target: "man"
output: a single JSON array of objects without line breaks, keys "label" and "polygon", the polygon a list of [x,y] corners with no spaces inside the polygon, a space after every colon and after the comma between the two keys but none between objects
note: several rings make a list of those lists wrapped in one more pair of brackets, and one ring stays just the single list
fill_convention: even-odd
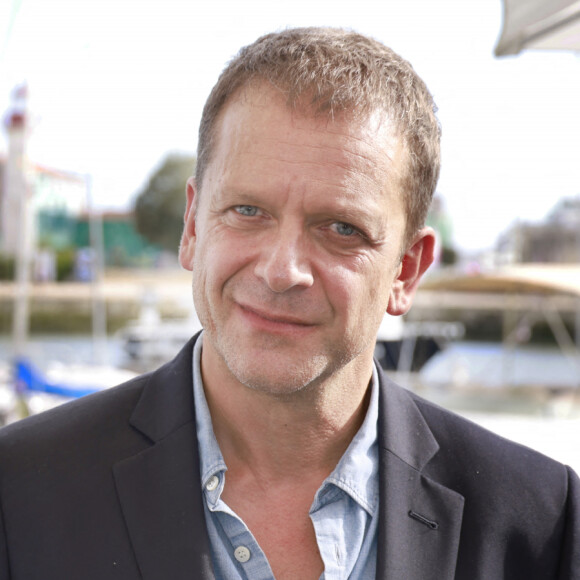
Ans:
[{"label": "man", "polygon": [[0,435],[2,534],[0,545],[0,574],[11,579],[269,579],[519,579],[578,578],[580,574],[579,481],[573,471],[532,451],[506,441],[415,396],[388,381],[373,360],[374,340],[384,312],[399,316],[408,310],[421,277],[433,259],[434,233],[423,225],[439,171],[439,131],[430,94],[408,63],[380,44],[354,33],[325,29],[299,29],[266,36],[245,49],[228,65],[208,99],[201,123],[196,176],[187,183],[187,205],[180,263],[193,272],[193,297],[203,329],[174,360],[151,375],[6,428]]}]

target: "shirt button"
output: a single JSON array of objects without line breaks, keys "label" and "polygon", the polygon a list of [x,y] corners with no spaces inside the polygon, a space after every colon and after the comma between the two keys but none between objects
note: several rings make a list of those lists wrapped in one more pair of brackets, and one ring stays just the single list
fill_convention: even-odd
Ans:
[{"label": "shirt button", "polygon": [[235,557],[238,562],[243,563],[247,562],[250,559],[251,555],[250,551],[247,547],[243,546],[240,546],[235,549],[234,554]]},{"label": "shirt button", "polygon": [[206,489],[209,491],[213,491],[218,487],[219,483],[219,478],[215,475],[210,478],[206,484]]}]

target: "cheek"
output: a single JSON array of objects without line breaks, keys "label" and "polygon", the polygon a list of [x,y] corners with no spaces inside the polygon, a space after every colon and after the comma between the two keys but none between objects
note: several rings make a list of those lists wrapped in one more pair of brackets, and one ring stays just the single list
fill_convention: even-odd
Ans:
[{"label": "cheek", "polygon": [[383,268],[374,265],[373,267],[357,272],[348,271],[341,276],[336,284],[336,297],[346,309],[347,315],[354,319],[355,324],[363,320],[370,324],[375,321],[379,324],[387,308],[394,275],[387,267]]},{"label": "cheek", "polygon": [[328,301],[337,315],[348,318],[357,319],[366,314],[373,293],[372,286],[368,282],[368,277],[358,270],[349,268],[339,265],[329,268],[327,263],[326,267],[319,268],[319,280]]},{"label": "cheek", "polygon": [[196,267],[193,272],[200,276],[209,291],[220,290],[223,285],[249,262],[251,258],[246,248],[243,244],[235,243],[224,239],[224,236],[218,235],[212,236],[211,233],[206,239],[210,241],[197,248],[197,255]]}]

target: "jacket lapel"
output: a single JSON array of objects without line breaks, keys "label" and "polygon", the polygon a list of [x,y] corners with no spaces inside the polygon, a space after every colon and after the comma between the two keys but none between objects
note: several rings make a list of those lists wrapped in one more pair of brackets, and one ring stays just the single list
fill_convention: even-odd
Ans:
[{"label": "jacket lapel", "polygon": [[196,578],[213,580],[209,542],[207,536],[199,471],[199,461],[192,392],[192,339],[175,360],[152,374],[131,417],[131,425],[150,439],[151,445],[139,453],[114,465],[114,477],[123,513],[142,576],[146,580],[170,578],[176,580]]},{"label": "jacket lapel", "polygon": [[462,519],[464,499],[461,495],[429,478],[424,470],[440,447],[409,393],[386,379],[380,372],[380,395],[379,430],[380,458],[380,511],[378,545],[377,579],[436,580],[454,579]]}]

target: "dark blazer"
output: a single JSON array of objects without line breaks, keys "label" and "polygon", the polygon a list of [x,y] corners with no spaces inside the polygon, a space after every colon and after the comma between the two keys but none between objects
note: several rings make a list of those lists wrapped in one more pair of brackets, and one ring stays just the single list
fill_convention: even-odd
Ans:
[{"label": "dark blazer", "polygon": [[[0,578],[16,580],[185,580],[214,578],[204,517],[192,392],[192,340],[170,364],[127,383],[0,429]],[[580,579],[580,483],[576,475],[564,466],[535,452],[494,435],[398,387],[380,374],[380,464],[381,492],[377,578],[401,580],[496,580]]]}]

